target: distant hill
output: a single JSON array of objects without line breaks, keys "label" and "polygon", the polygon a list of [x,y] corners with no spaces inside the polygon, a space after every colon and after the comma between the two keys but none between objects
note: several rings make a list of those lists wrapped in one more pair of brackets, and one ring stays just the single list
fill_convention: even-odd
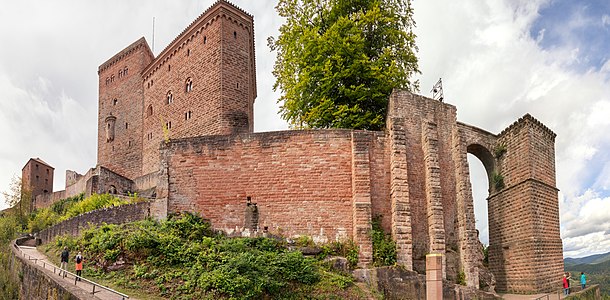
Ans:
[{"label": "distant hill", "polygon": [[566,266],[571,266],[585,264],[600,264],[605,262],[610,261],[610,252],[607,252],[609,253],[593,255],[585,257],[579,258],[568,258],[564,259],[564,263]]}]

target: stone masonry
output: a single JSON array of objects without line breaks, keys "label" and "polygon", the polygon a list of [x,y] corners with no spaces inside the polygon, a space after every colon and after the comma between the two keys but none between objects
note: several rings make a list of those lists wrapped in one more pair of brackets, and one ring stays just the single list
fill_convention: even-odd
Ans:
[{"label": "stone masonry", "polygon": [[[288,237],[307,235],[319,243],[352,240],[359,246],[359,265],[367,268],[372,262],[371,220],[380,215],[382,227],[397,241],[397,262],[407,270],[424,274],[427,254],[442,255],[443,271],[443,278],[456,281],[459,273],[464,274],[467,286],[478,288],[481,256],[475,221],[467,155],[471,153],[483,162],[489,179],[490,268],[497,280],[497,290],[528,293],[554,289],[563,269],[554,156],[554,133],[528,114],[497,135],[475,127],[457,122],[457,110],[455,106],[397,89],[390,97],[385,131],[333,130],[299,130],[253,133],[253,104],[256,97],[253,17],[225,0],[220,0],[194,21],[155,58],[143,37],[99,66],[98,166],[84,175],[69,173],[65,194],[78,191],[127,193],[135,190],[154,198],[155,216],[184,211],[195,212],[210,220],[214,227],[231,234],[244,234],[257,229]],[[246,217],[247,198],[256,204],[256,224]],[[447,259],[447,254],[457,255],[460,259]]]}]

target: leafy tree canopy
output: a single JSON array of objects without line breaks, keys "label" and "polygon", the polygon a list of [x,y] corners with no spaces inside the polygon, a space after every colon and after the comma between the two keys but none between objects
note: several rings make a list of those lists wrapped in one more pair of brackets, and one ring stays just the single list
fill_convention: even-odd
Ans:
[{"label": "leafy tree canopy", "polygon": [[277,59],[273,73],[277,79],[273,89],[283,92],[280,99],[282,116],[295,128],[346,128],[379,130],[384,128],[389,95],[394,88],[417,90],[417,82],[410,82],[411,75],[419,72],[417,63],[415,37],[412,31],[414,24],[412,7],[409,0],[280,0],[276,8],[280,15],[286,19],[285,24],[281,26],[279,38],[269,38],[270,49],[277,51]]}]

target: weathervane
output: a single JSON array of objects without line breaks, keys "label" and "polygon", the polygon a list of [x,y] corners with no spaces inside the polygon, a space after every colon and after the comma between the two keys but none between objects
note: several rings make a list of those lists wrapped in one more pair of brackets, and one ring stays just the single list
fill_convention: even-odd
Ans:
[{"label": "weathervane", "polygon": [[431,91],[433,99],[443,102],[444,97],[443,93],[442,82],[442,78],[439,78],[439,79],[434,85]]}]

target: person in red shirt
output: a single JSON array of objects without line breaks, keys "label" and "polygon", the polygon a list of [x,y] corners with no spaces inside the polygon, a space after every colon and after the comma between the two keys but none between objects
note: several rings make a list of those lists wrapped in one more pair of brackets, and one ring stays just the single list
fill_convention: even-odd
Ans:
[{"label": "person in red shirt", "polygon": [[563,285],[564,293],[564,295],[568,295],[569,293],[569,278],[568,273],[564,273],[562,281]]}]

